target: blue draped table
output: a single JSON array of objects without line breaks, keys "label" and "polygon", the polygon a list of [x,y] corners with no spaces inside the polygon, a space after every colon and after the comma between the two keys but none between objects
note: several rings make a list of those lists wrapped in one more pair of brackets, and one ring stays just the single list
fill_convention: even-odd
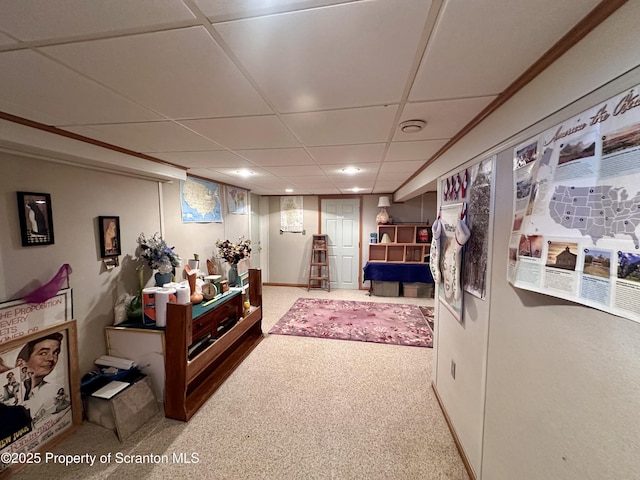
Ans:
[{"label": "blue draped table", "polygon": [[399,263],[377,262],[367,262],[363,269],[364,271],[364,280],[379,281],[405,282],[410,283],[418,282],[427,283],[435,283],[428,263]]}]

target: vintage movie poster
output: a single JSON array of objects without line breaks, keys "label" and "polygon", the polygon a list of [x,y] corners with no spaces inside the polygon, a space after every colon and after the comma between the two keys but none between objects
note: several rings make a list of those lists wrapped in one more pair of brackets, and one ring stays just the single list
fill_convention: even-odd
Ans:
[{"label": "vintage movie poster", "polygon": [[[72,426],[73,422],[70,358],[78,352],[70,352],[70,331],[75,332],[75,322],[71,321],[58,327],[43,329],[41,336],[37,333],[26,336],[24,344],[17,340],[0,348],[0,452],[32,452]],[[9,466],[0,463],[0,471]]]},{"label": "vintage movie poster", "polygon": [[[509,280],[514,286],[567,299],[640,322],[640,244],[638,233],[640,222],[640,107],[640,88],[634,87],[548,130],[530,141],[524,152],[522,145],[514,149],[514,221],[509,250]],[[534,149],[538,156],[530,173],[521,174]]]},{"label": "vintage movie poster", "polygon": [[70,320],[73,314],[72,309],[72,290],[68,288],[59,291],[55,296],[44,302],[39,304],[27,303],[23,300],[15,300],[0,304],[0,345],[7,342],[48,327]]}]

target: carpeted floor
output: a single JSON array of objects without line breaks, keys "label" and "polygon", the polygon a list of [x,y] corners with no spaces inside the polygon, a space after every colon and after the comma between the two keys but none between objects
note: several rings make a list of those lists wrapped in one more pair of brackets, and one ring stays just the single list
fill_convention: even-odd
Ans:
[{"label": "carpeted floor", "polygon": [[[130,479],[149,480],[175,478],[214,480],[357,480],[412,480],[416,479],[469,480],[468,476],[431,387],[435,350],[427,348],[392,348],[387,345],[365,342],[331,341],[266,334],[264,339],[211,397],[188,423],[167,419],[161,412],[124,442],[119,442],[113,431],[85,422],[75,434],[50,449],[55,454],[89,454],[110,456],[111,460],[91,466],[86,463],[30,465],[11,480],[38,479],[87,480]],[[299,297],[370,301],[385,303],[409,303],[420,306],[433,306],[433,299],[370,297],[358,290],[306,291],[306,288],[265,286],[263,290],[263,331],[267,333]],[[169,463],[124,463],[115,461],[117,453],[128,455],[168,455]],[[171,461],[173,454],[197,455],[198,464]]]},{"label": "carpeted floor", "polygon": [[421,308],[415,305],[405,304],[310,298],[298,298],[294,304],[268,333],[273,334],[358,341],[399,345],[429,347],[433,347],[433,331],[423,315]]}]

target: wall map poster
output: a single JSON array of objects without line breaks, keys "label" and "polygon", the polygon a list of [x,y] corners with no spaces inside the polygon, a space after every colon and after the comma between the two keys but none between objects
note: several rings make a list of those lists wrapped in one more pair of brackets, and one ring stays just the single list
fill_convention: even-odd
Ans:
[{"label": "wall map poster", "polygon": [[180,186],[180,195],[182,218],[182,223],[201,223],[222,222],[222,211],[220,203],[220,191],[219,184],[213,182],[191,177],[187,177],[186,181],[181,181]]},{"label": "wall map poster", "polygon": [[640,87],[635,87],[554,127],[514,149],[514,217],[509,249],[508,279],[514,286],[567,299],[640,322],[640,241],[638,235],[640,220],[640,107]]}]

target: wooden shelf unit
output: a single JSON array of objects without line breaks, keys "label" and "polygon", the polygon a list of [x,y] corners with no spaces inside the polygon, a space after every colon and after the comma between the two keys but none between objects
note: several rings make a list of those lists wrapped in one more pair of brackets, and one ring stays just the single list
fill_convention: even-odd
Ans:
[{"label": "wooden shelf unit", "polygon": [[[243,295],[239,292],[235,292],[217,301],[214,307],[193,318],[193,304],[182,305],[171,303],[167,304],[167,313],[165,367],[166,374],[165,387],[165,416],[187,422],[263,338],[261,326],[262,314],[261,270],[249,269],[249,299],[251,306],[250,312],[246,317],[239,321],[243,313]],[[189,358],[189,347],[210,333],[213,340],[204,345],[201,351]],[[238,321],[225,331],[225,325],[231,325],[234,321]],[[216,333],[224,331],[218,339]]]},{"label": "wooden shelf unit", "polygon": [[380,241],[385,233],[389,236],[391,243],[378,243],[369,245],[369,261],[376,262],[417,263],[428,263],[428,257],[430,249],[430,243],[417,243],[419,229],[428,228],[431,235],[430,226],[425,224],[402,224],[400,225],[378,225],[378,241]]}]

